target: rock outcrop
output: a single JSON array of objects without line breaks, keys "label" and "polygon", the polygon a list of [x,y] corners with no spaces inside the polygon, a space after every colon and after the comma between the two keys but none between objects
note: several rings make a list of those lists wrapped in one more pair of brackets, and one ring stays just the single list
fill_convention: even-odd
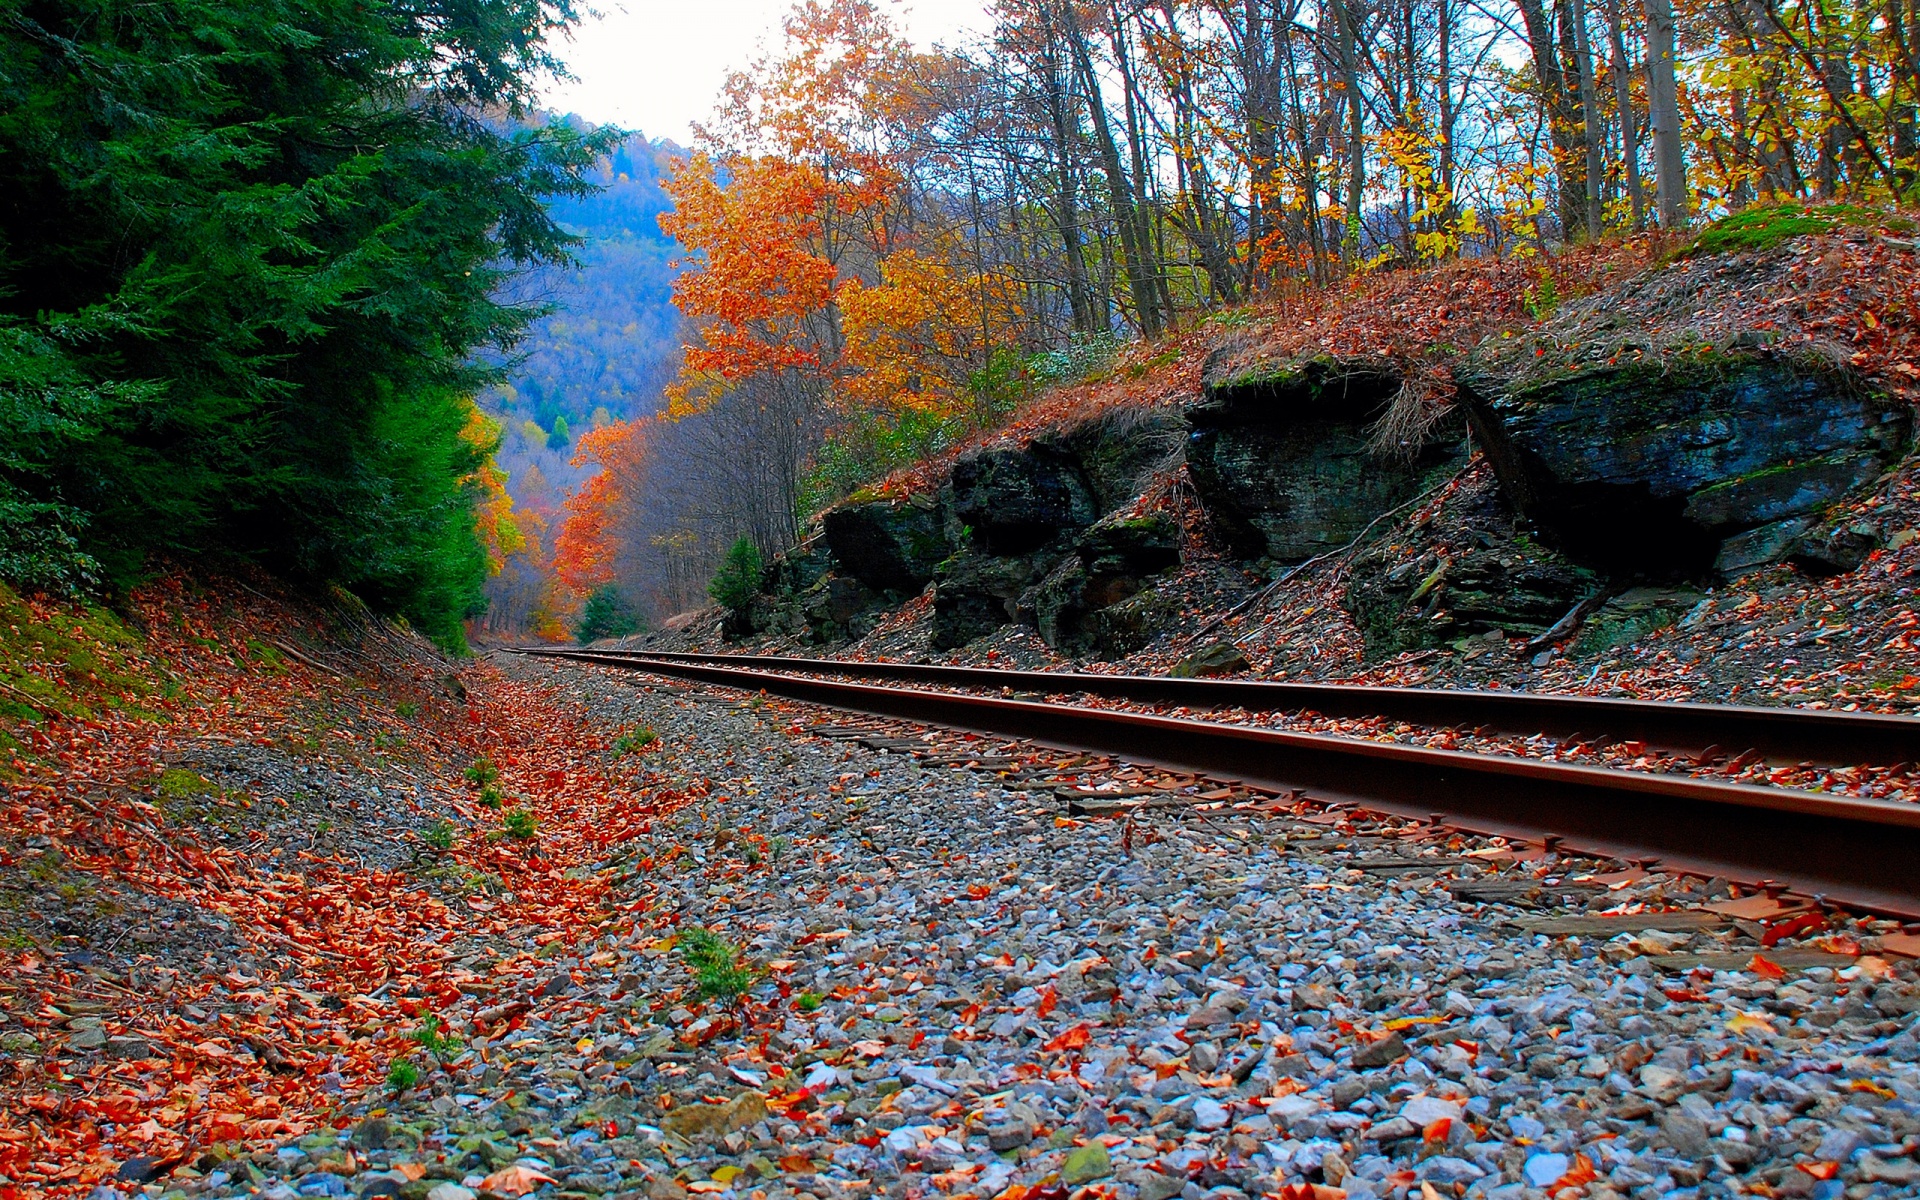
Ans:
[{"label": "rock outcrop", "polygon": [[1380,456],[1368,447],[1372,429],[1401,388],[1399,378],[1379,363],[1318,358],[1206,381],[1204,398],[1186,411],[1191,428],[1186,462],[1197,493],[1239,556],[1294,563],[1349,543],[1371,520],[1418,494],[1433,470],[1456,455],[1452,447],[1436,444],[1411,460]]},{"label": "rock outcrop", "polygon": [[1146,589],[1150,578],[1179,564],[1180,531],[1173,522],[1163,517],[1108,519],[1090,529],[1077,540],[1074,554],[1058,565],[1039,586],[1033,599],[1034,622],[1043,640],[1060,651],[1077,655],[1092,652],[1102,657],[1123,657],[1144,645],[1156,631],[1160,605],[1140,604],[1122,605]]},{"label": "rock outcrop", "polygon": [[1913,435],[1911,406],[1876,394],[1846,369],[1758,349],[1685,354],[1673,350],[1656,359],[1608,365],[1599,345],[1589,353],[1576,346],[1563,351],[1571,369],[1480,375],[1471,380],[1469,410],[1475,431],[1511,502],[1574,558],[1616,574],[1635,576],[1698,576],[1712,569],[1728,576],[1790,557],[1827,507],[1879,476],[1907,451]]},{"label": "rock outcrop", "polygon": [[950,552],[936,503],[930,496],[896,501],[876,499],[849,501],[825,512],[823,519],[823,536],[839,571],[871,589],[910,596],[918,593],[933,579],[936,567]]},{"label": "rock outcrop", "polygon": [[1091,487],[1074,459],[1059,449],[1037,445],[1025,448],[997,447],[968,454],[955,462],[950,483],[950,507],[954,519],[964,527],[973,548],[990,555],[1018,555],[1037,550],[1067,532],[1087,527],[1100,515]]},{"label": "rock outcrop", "polygon": [[1018,620],[1021,597],[1044,571],[1049,560],[1045,555],[1001,556],[973,553],[958,556],[943,565],[935,582],[929,646],[935,650],[954,649]]},{"label": "rock outcrop", "polygon": [[1343,603],[1364,637],[1369,659],[1406,651],[1435,648],[1498,631],[1506,635],[1537,636],[1550,628],[1575,606],[1604,587],[1602,578],[1528,536],[1504,504],[1489,476],[1473,477],[1427,521],[1396,532],[1361,551],[1351,566]]}]

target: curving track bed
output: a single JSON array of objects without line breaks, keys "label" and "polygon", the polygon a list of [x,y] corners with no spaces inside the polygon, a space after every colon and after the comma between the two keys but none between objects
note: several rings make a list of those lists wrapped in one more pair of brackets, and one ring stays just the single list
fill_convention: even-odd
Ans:
[{"label": "curving track bed", "polygon": [[1091,706],[1047,698],[1073,696],[1193,709],[1300,710],[1442,725],[1644,741],[1647,745],[1705,753],[1740,746],[1746,755],[1845,763],[1900,764],[1920,757],[1920,720],[1897,716],[1480,692],[1049,673],[786,658],[540,649],[534,653],[758,692],[864,714],[907,720],[1229,780],[1288,799],[1383,812],[1467,831],[1747,882],[1772,882],[1812,897],[1904,917],[1920,918],[1920,805],[1497,754],[1465,752]]}]

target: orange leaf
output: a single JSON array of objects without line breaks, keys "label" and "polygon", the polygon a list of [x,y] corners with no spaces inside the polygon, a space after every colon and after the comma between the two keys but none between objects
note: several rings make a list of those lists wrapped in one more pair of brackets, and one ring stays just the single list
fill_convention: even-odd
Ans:
[{"label": "orange leaf", "polygon": [[1782,967],[1756,952],[1749,963],[1747,969],[1752,972],[1765,978],[1775,980],[1783,978],[1786,973]]},{"label": "orange leaf", "polygon": [[480,1190],[511,1197],[523,1196],[545,1183],[555,1182],[551,1177],[531,1168],[516,1164],[502,1169],[486,1177]]},{"label": "orange leaf", "polygon": [[1082,1023],[1073,1026],[1043,1044],[1043,1050],[1050,1053],[1081,1048],[1088,1044],[1091,1036],[1089,1025]]}]

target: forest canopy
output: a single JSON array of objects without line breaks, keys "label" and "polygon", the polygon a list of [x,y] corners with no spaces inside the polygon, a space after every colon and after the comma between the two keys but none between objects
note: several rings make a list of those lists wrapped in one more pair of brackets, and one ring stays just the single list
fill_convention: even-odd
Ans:
[{"label": "forest canopy", "polygon": [[498,376],[478,351],[512,343],[541,309],[501,297],[515,271],[566,261],[572,240],[544,203],[590,190],[587,173],[616,135],[532,120],[535,84],[560,69],[549,41],[576,19],[572,0],[257,0],[128,6],[104,0],[0,0],[0,574],[25,585],[74,591],[130,581],[157,559],[235,553],[295,577],[343,586],[454,646],[479,599],[505,506],[489,458],[498,434],[471,399]]},{"label": "forest canopy", "polygon": [[[1920,193],[1920,7],[1908,0],[1005,0],[983,5],[988,27],[962,45],[915,49],[877,0],[795,0],[776,45],[728,79],[715,114],[664,188],[674,205],[661,223],[686,249],[673,294],[691,328],[678,379],[665,391],[664,415],[606,427],[580,449],[607,477],[574,493],[556,543],[558,578],[574,591],[615,581],[657,616],[705,601],[700,585],[741,535],[770,557],[800,542],[822,505],[1045,403],[1055,385],[1106,377],[1126,340],[1142,343],[1130,368],[1176,360],[1188,339],[1300,297],[1348,295],[1387,275],[1473,259],[1518,262],[1542,282],[1530,309],[1552,310],[1552,265],[1568,248],[1657,231],[1669,245],[1697,224],[1768,203],[1907,203]],[[1447,393],[1432,388],[1435,403],[1404,417],[1417,430],[1438,419]]]}]

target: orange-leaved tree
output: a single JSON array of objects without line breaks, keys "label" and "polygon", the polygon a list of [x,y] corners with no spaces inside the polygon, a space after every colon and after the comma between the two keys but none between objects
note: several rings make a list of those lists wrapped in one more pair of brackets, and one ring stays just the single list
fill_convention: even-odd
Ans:
[{"label": "orange-leaved tree", "polygon": [[697,340],[687,348],[681,377],[668,392],[671,416],[702,411],[755,376],[789,375],[824,405],[844,367],[839,295],[859,275],[871,275],[888,249],[903,182],[887,147],[888,96],[913,56],[871,0],[805,0],[786,17],[784,51],[730,77],[716,123],[701,130],[701,150],[676,170],[666,189],[676,207],[660,218],[663,229],[690,251],[675,287],[675,302],[697,325]]},{"label": "orange-leaved tree", "polygon": [[574,465],[599,467],[565,503],[565,520],[555,541],[554,576],[575,595],[582,597],[615,580],[620,547],[618,527],[621,513],[629,509],[647,480],[653,417],[607,424],[586,434],[578,441]]}]

